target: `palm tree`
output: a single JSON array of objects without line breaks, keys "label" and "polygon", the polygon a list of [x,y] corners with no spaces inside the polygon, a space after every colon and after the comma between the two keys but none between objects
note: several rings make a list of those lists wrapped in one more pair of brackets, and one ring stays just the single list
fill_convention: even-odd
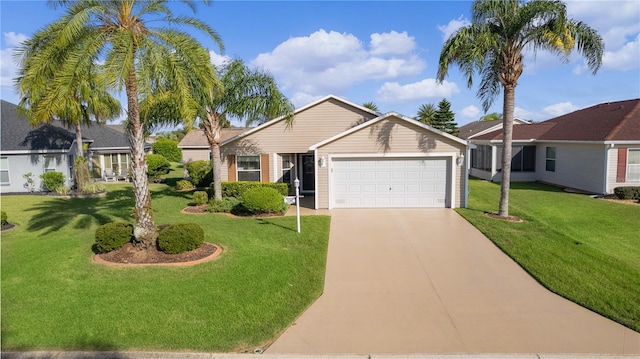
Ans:
[{"label": "palm tree", "polygon": [[[216,32],[203,22],[188,16],[174,16],[167,0],[80,0],[76,1],[59,0],[50,2],[55,7],[63,7],[65,11],[61,18],[43,29],[43,33],[52,37],[39,52],[25,51],[28,56],[34,56],[33,70],[36,75],[45,71],[48,59],[59,59],[61,65],[49,86],[51,92],[61,91],[70,84],[73,74],[84,74],[93,64],[104,63],[99,67],[100,73],[111,90],[125,91],[127,99],[127,129],[131,147],[131,171],[135,204],[134,244],[142,250],[156,246],[157,230],[153,220],[144,149],[144,119],[140,117],[141,103],[150,106],[169,97],[177,98],[175,112],[181,114],[181,118],[195,118],[197,105],[193,95],[191,79],[197,78],[199,82],[215,87],[215,71],[211,65],[208,51],[190,35],[181,30],[178,26],[188,26],[204,32],[222,49],[222,43]],[[195,1],[183,0],[188,5],[195,13]],[[165,27],[153,27],[158,23]],[[33,81],[45,81],[41,78]]]},{"label": "palm tree", "polygon": [[418,121],[427,125],[432,125],[435,120],[437,110],[434,104],[422,104],[419,108],[417,115],[415,118]]},{"label": "palm tree", "polygon": [[235,59],[222,67],[219,76],[222,86],[221,90],[216,92],[203,87],[199,91],[202,104],[199,115],[202,127],[209,143],[213,161],[213,175],[214,195],[217,200],[222,199],[221,178],[221,168],[222,162],[220,150],[221,129],[228,116],[243,119],[246,126],[263,123],[271,119],[281,116],[286,116],[285,120],[292,126],[294,106],[279,90],[276,82],[272,75],[263,71],[249,69],[241,60]]},{"label": "palm tree", "polygon": [[496,112],[492,112],[494,113],[487,114],[482,117],[481,117],[479,121],[491,121],[498,120],[502,119],[502,114]]},{"label": "palm tree", "polygon": [[377,113],[379,113],[379,111],[378,107],[374,102],[370,101],[363,104],[362,106],[368,109]]},{"label": "palm tree", "polygon": [[534,0],[525,2],[521,0],[476,0],[472,6],[472,24],[460,29],[446,40],[441,51],[437,76],[438,81],[442,82],[446,76],[451,63],[458,65],[467,78],[468,85],[472,86],[473,73],[477,71],[482,77],[477,93],[486,113],[502,88],[503,94],[503,144],[501,194],[498,215],[507,218],[511,168],[512,136],[513,126],[515,89],[524,66],[523,53],[524,49],[539,50],[546,50],[560,56],[564,62],[575,47],[585,58],[594,75],[601,65],[604,46],[603,41],[597,32],[582,22],[567,18],[566,6],[563,2],[554,0]]}]

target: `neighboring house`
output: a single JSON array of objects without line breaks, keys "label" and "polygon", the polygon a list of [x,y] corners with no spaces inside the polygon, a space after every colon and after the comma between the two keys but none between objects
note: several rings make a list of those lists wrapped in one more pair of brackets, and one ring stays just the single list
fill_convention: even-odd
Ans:
[{"label": "neighboring house", "polygon": [[[486,133],[492,132],[496,130],[502,129],[503,121],[500,119],[496,120],[486,121],[475,121],[467,124],[459,128],[458,136],[466,140],[473,138]],[[530,124],[528,121],[516,118],[514,118],[514,125],[525,124]]]},{"label": "neighboring house", "polygon": [[[190,130],[179,143],[178,147],[182,149],[182,158],[184,163],[199,160],[211,160],[211,155],[210,146],[203,130]],[[246,131],[250,130],[250,128],[237,128],[223,128],[221,132],[221,137],[220,141],[221,143]]]},{"label": "neighboring house", "polygon": [[[600,194],[612,193],[614,188],[620,186],[640,186],[640,99],[630,100],[604,103],[580,110],[539,123],[526,126],[514,126],[513,136],[512,181],[538,181]],[[502,150],[502,131],[493,131],[470,139],[471,143],[477,146],[471,153],[471,176],[494,181],[501,181],[500,167]]]},{"label": "neighboring house", "polygon": [[[36,127],[31,127],[26,117],[18,113],[16,105],[2,100],[0,106],[1,114],[0,189],[2,193],[26,192],[24,174],[32,173],[35,184],[35,190],[40,190],[40,175],[45,172],[55,171],[62,172],[67,179],[67,185],[71,186],[73,182],[73,166],[76,156],[75,131],[64,126],[58,121]],[[110,169],[115,175],[124,174],[128,171],[130,160],[129,142],[125,134],[107,127],[99,125],[87,126],[83,124],[82,129],[84,156],[90,159],[90,170],[94,178],[103,178],[105,174],[105,169]]]},{"label": "neighboring house", "polygon": [[[303,194],[314,195],[315,208],[396,207],[466,207],[467,175],[464,157],[467,147],[466,141],[395,113],[380,115],[368,109],[332,95],[295,110],[294,123],[289,127],[284,118],[277,118],[226,140],[221,143],[223,181],[248,181],[281,182],[292,184],[296,178],[300,180],[300,189]],[[183,145],[185,160],[191,156]]]}]

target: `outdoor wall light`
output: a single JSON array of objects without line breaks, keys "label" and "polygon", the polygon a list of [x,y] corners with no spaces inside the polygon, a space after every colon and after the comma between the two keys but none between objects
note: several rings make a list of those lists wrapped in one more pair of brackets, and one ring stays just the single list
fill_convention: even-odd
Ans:
[{"label": "outdoor wall light", "polygon": [[461,166],[464,162],[464,155],[461,154],[457,159],[457,161],[456,162],[458,166]]},{"label": "outdoor wall light", "polygon": [[323,167],[322,168],[326,167],[326,160],[325,156],[321,156],[318,161],[318,162],[319,167]]}]

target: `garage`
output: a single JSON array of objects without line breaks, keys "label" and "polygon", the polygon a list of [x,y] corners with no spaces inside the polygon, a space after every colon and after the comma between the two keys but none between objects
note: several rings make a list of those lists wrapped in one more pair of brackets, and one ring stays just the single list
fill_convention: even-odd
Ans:
[{"label": "garage", "polygon": [[333,208],[401,208],[432,207],[439,208],[450,207],[450,199],[447,195],[450,181],[449,174],[450,158],[439,157],[431,158],[336,158],[332,160],[331,188]]}]

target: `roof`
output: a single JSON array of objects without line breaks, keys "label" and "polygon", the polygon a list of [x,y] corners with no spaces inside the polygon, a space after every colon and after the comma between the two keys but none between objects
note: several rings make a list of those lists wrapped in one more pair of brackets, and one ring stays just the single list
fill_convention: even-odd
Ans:
[{"label": "roof", "polygon": [[460,138],[439,130],[415,120],[394,112],[390,112],[385,114],[342,132],[332,137],[315,144],[309,147],[309,150],[314,150],[325,145],[362,129],[373,125],[384,120],[392,117],[403,120],[419,127],[447,138],[462,145],[467,146],[467,142]]},{"label": "roof", "polygon": [[[360,105],[358,105],[340,97],[330,94],[311,103],[299,108],[294,111],[294,116],[312,107],[316,106],[321,103],[328,101],[332,99],[343,103],[347,105],[358,109],[365,112],[370,113],[376,116],[380,116],[380,114],[370,109]],[[220,141],[221,145],[225,145],[228,143],[251,134],[260,130],[266,127],[270,126],[287,118],[287,116],[280,116],[280,117],[264,123],[248,131],[242,133],[236,136],[225,141]]]},{"label": "roof", "polygon": [[[603,103],[569,113],[537,124],[526,126],[514,126],[513,141],[534,139],[540,141],[577,141],[594,142],[617,141],[640,141],[640,99]],[[472,138],[476,140],[502,140],[502,131],[494,131]]]},{"label": "roof", "polygon": [[[179,142],[178,147],[183,148],[193,147],[204,148],[209,148],[210,146],[203,130],[193,130],[188,132],[184,138]],[[250,130],[250,128],[232,128],[221,128],[221,136],[220,143],[239,135],[244,132]]]},{"label": "roof", "polygon": [[[75,139],[75,130],[66,128],[60,121],[54,121],[50,124],[46,124],[31,128],[27,117],[18,113],[16,105],[3,100],[0,102],[1,120],[1,151],[29,151],[52,150],[68,150],[72,145]],[[129,142],[126,135],[110,128],[98,124],[90,126],[82,125],[81,127],[83,142],[90,142],[93,149],[119,148],[129,148]]]},{"label": "roof", "polygon": [[[458,136],[464,139],[469,139],[472,137],[483,134],[484,132],[488,132],[502,128],[502,122],[501,118],[496,120],[486,121],[475,121],[467,124],[460,127]],[[530,124],[527,121],[516,118],[514,118],[514,124]]]}]

